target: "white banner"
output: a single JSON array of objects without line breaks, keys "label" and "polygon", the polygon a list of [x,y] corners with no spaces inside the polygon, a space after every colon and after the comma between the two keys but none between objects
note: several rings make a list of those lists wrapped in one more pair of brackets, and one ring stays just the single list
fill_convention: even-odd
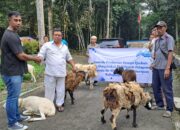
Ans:
[{"label": "white banner", "polygon": [[139,48],[91,48],[93,49],[89,49],[89,62],[92,63],[96,64],[97,68],[98,75],[96,78],[96,80],[106,82],[122,82],[122,77],[116,74],[113,74],[114,70],[118,67],[122,67],[125,69],[130,69],[135,70],[137,77],[137,82],[140,83],[152,83],[152,70],[149,68],[152,61],[151,54],[148,50],[149,49]]}]

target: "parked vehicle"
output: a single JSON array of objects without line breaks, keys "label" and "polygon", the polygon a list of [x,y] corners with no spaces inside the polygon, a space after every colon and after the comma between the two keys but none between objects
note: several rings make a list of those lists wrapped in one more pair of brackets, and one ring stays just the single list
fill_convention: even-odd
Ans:
[{"label": "parked vehicle", "polygon": [[100,48],[124,48],[126,45],[123,40],[122,38],[112,38],[108,39],[100,39],[98,42],[98,43],[100,46]]}]

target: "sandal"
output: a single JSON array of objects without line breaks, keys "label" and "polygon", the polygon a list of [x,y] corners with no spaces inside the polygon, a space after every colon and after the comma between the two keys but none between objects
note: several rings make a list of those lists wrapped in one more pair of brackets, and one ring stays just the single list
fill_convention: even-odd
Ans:
[{"label": "sandal", "polygon": [[57,106],[57,111],[59,112],[63,112],[64,111],[64,107],[63,106],[59,106],[58,108]]}]

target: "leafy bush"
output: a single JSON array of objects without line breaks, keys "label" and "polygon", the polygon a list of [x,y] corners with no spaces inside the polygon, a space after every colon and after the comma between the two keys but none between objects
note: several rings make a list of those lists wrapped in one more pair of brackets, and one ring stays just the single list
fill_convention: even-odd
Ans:
[{"label": "leafy bush", "polygon": [[38,41],[34,40],[27,40],[23,41],[24,52],[25,52],[29,54],[37,54],[39,48],[39,44]]}]

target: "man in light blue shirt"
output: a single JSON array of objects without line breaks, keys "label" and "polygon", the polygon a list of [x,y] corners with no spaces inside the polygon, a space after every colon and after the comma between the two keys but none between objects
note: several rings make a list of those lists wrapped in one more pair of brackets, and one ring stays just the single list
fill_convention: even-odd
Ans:
[{"label": "man in light blue shirt", "polygon": [[64,39],[62,39],[62,43],[67,46],[68,46],[68,42]]}]

